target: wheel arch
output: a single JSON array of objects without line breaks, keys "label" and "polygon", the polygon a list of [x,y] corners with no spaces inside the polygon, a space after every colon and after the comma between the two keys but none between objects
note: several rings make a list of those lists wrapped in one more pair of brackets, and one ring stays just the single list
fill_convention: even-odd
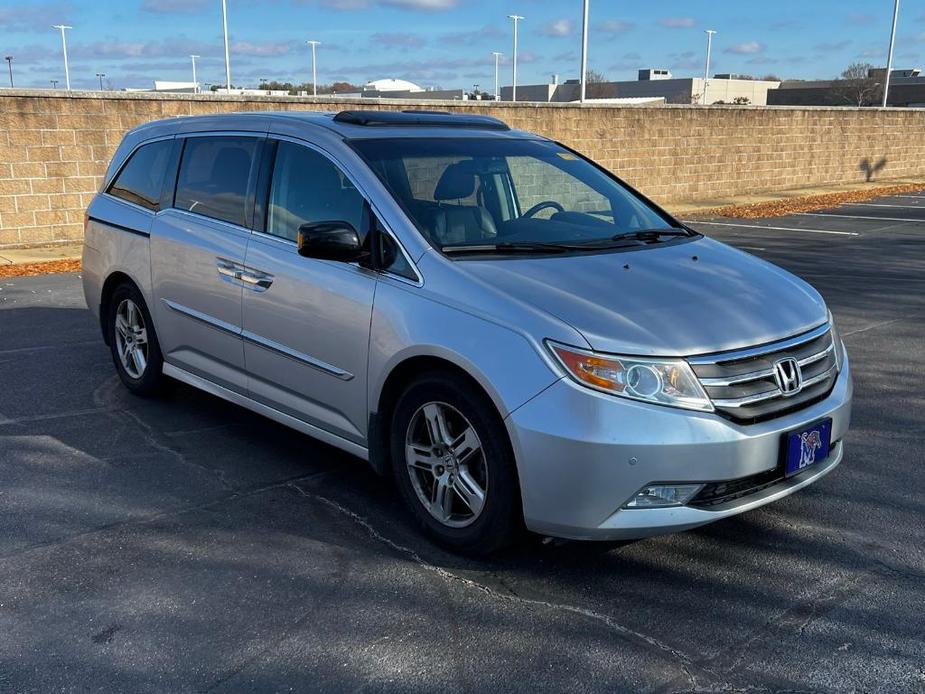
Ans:
[{"label": "wheel arch", "polygon": [[109,274],[103,284],[100,296],[100,306],[99,315],[100,327],[104,341],[107,346],[111,344],[111,338],[108,333],[107,327],[109,318],[109,305],[113,294],[118,287],[124,284],[130,284],[136,288],[144,298],[144,293],[139,285],[126,272],[116,270]]},{"label": "wheel arch", "polygon": [[499,393],[489,384],[482,373],[480,378],[473,373],[480,373],[469,365],[464,366],[447,355],[435,354],[415,354],[407,356],[396,363],[389,371],[377,393],[371,400],[372,405],[368,430],[369,462],[377,473],[384,475],[389,473],[391,464],[389,452],[388,432],[391,420],[391,416],[398,399],[407,386],[426,373],[437,372],[449,373],[468,382],[480,392],[493,407],[502,423],[508,413]]}]

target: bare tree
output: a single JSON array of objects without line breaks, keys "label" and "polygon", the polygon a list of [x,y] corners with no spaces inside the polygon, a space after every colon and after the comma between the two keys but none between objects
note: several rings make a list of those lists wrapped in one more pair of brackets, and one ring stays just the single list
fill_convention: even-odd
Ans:
[{"label": "bare tree", "polygon": [[605,86],[608,81],[606,76],[601,72],[589,69],[586,74],[586,96],[589,98],[605,98],[608,96],[606,86]]},{"label": "bare tree", "polygon": [[832,93],[835,101],[839,103],[848,103],[859,107],[876,105],[882,97],[883,86],[880,81],[870,76],[870,71],[874,69],[872,65],[865,63],[853,63],[844,70],[839,78],[832,83]]}]

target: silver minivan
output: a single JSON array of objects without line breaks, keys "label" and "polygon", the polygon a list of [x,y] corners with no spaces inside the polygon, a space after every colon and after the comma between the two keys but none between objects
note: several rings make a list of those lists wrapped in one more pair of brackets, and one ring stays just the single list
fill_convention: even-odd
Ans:
[{"label": "silver minivan", "polygon": [[414,518],[431,537],[456,550],[487,553],[512,541],[521,529],[571,539],[627,540],[687,529],[759,507],[811,484],[840,464],[850,418],[852,383],[845,348],[821,296],[806,283],[771,264],[705,237],[679,222],[608,172],[568,147],[483,116],[422,112],[347,111],[332,113],[249,113],[161,120],[126,134],[87,213],[83,271],[86,302],[98,317],[120,379],[131,392],[148,397],[172,379],[197,387],[368,460],[377,473],[393,477]]}]

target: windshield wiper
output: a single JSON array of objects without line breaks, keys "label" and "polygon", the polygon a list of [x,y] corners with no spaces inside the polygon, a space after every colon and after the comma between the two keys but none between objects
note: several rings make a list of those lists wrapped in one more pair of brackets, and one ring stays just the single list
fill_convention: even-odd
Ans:
[{"label": "windshield wiper", "polygon": [[446,254],[464,254],[471,253],[486,254],[519,253],[561,253],[576,250],[587,250],[581,246],[556,243],[534,242],[504,242],[495,244],[477,244],[446,246],[442,247],[442,252]]},{"label": "windshield wiper", "polygon": [[619,233],[610,238],[614,241],[629,238],[643,241],[656,241],[663,236],[689,236],[690,232],[682,228],[673,227],[671,228],[657,228],[634,230]]}]

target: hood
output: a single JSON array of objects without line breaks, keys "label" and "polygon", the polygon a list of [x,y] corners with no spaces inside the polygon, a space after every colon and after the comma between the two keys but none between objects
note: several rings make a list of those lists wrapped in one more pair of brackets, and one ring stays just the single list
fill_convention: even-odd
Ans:
[{"label": "hood", "polygon": [[595,351],[635,355],[682,356],[745,348],[787,337],[820,325],[827,317],[825,303],[817,291],[799,278],[756,257],[704,237],[693,242],[654,247],[638,251],[581,255],[458,261],[459,267],[502,293],[529,304],[565,322],[580,332]]}]

